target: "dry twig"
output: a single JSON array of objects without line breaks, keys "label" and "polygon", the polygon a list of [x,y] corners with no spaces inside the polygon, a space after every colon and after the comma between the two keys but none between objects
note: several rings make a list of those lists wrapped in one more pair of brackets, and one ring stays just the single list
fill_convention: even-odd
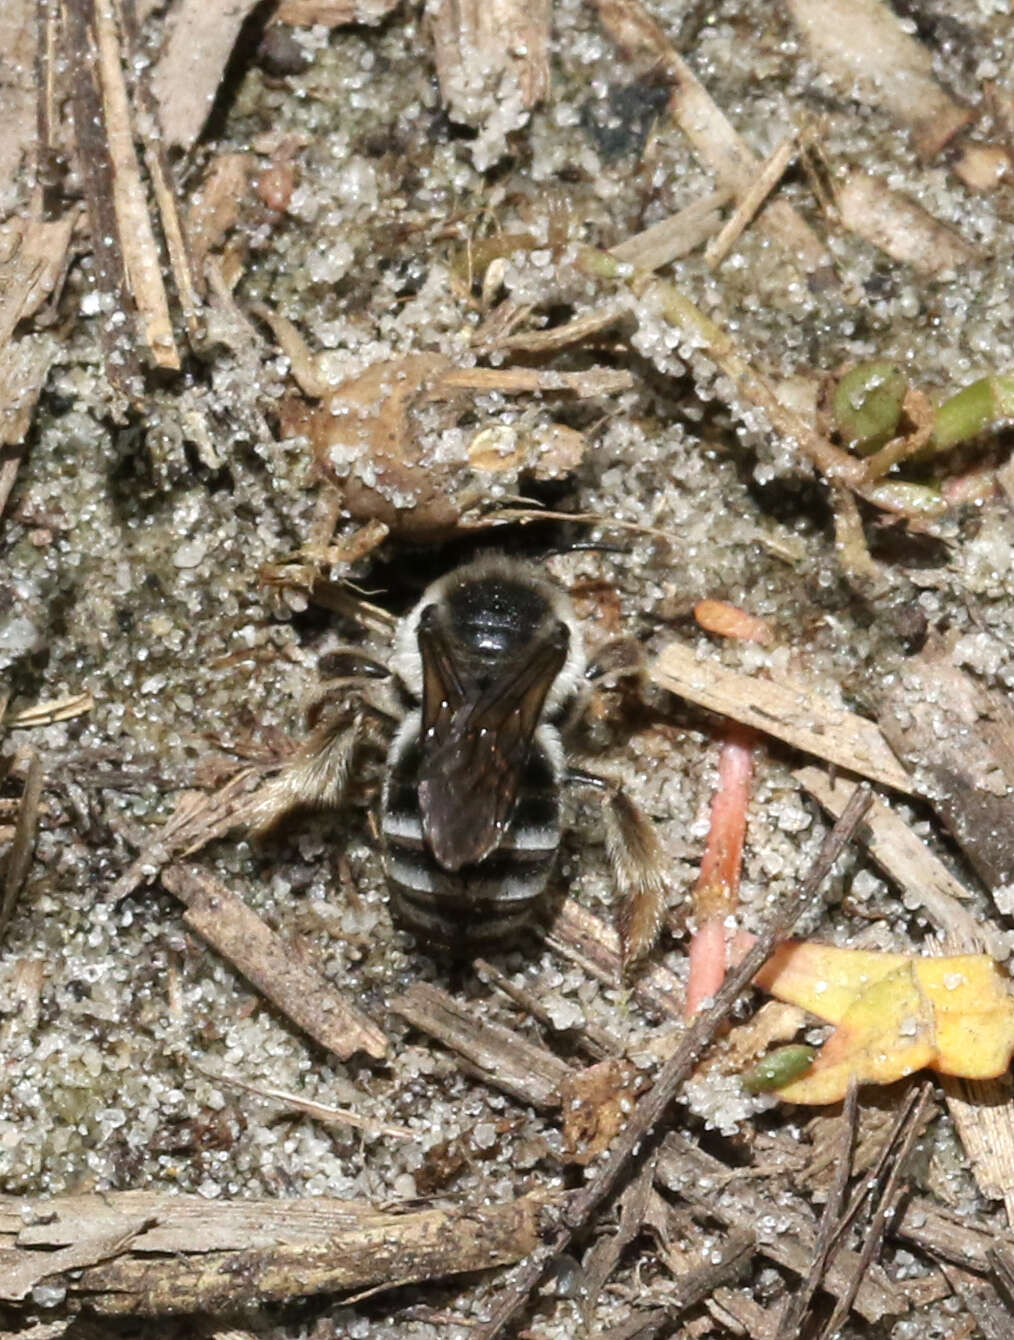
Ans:
[{"label": "dry twig", "polygon": [[560,1105],[560,1088],[574,1073],[569,1065],[547,1049],[522,1037],[506,1026],[477,1019],[475,1011],[459,1002],[442,989],[432,984],[419,982],[391,1002],[391,1009],[420,1031],[432,1037],[459,1055],[483,1081],[536,1108],[552,1108]]},{"label": "dry twig", "polygon": [[661,651],[647,671],[653,682],[690,702],[782,740],[797,749],[902,792],[914,791],[914,782],[891,751],[875,723],[839,707],[820,696],[803,683],[777,682],[731,671],[713,659],[699,659],[694,649],[672,642]]},{"label": "dry twig", "polygon": [[4,864],[3,897],[0,906],[0,944],[4,937],[30,866],[34,849],[36,830],[43,783],[43,767],[40,755],[32,750],[29,761],[10,850]]},{"label": "dry twig", "polygon": [[345,1061],[360,1050],[377,1059],[386,1054],[387,1040],[381,1029],[331,985],[314,967],[304,961],[298,951],[279,937],[242,900],[218,880],[197,869],[177,864],[162,873],[161,883],[187,906],[184,920],[244,976],[286,1016],[312,1038]]},{"label": "dry twig", "polygon": [[539,1200],[530,1196],[502,1205],[388,1212],[364,1203],[316,1199],[213,1202],[201,1197],[130,1191],[20,1202],[8,1212],[0,1208],[0,1240],[4,1247],[4,1284],[33,1276],[47,1278],[90,1262],[70,1258],[90,1253],[93,1262],[111,1254],[111,1244],[123,1255],[66,1280],[73,1295],[99,1314],[165,1315],[192,1312],[230,1312],[249,1305],[251,1299],[283,1301],[311,1294],[393,1286],[509,1263],[520,1259],[536,1246]]}]

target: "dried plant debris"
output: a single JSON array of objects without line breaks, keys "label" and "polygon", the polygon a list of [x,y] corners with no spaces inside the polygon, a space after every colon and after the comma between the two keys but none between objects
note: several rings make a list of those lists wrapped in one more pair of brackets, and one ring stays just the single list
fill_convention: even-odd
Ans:
[{"label": "dried plant debris", "polygon": [[951,97],[934,78],[932,53],[906,30],[888,5],[876,0],[789,0],[789,9],[824,71],[849,95],[883,108],[911,131],[917,153],[928,158],[935,156],[955,134],[974,120],[974,113]]},{"label": "dried plant debris", "polygon": [[473,151],[477,167],[488,167],[506,149],[506,135],[524,124],[533,106],[547,97],[550,85],[549,52],[551,0],[436,0],[426,8],[426,26],[430,37],[443,102],[451,119],[481,128]]},{"label": "dried plant debris", "polygon": [[162,1316],[175,1313],[230,1312],[257,1302],[292,1300],[312,1294],[351,1292],[376,1285],[388,1288],[517,1261],[537,1243],[540,1203],[534,1196],[501,1205],[386,1213],[364,1203],[320,1199],[252,1201],[214,1206],[201,1199],[130,1192],[8,1204],[0,1239],[6,1238],[0,1292],[5,1299],[18,1299],[43,1280],[69,1287],[91,1312]]},{"label": "dried plant debris", "polygon": [[22,175],[36,148],[37,116],[36,52],[37,48],[37,7],[34,0],[12,0],[0,11],[0,51],[4,52],[3,69],[0,78],[0,100],[4,113],[0,126],[0,217],[6,216],[19,201],[19,183],[25,179]]},{"label": "dried plant debris", "polygon": [[952,229],[942,224],[914,200],[867,173],[853,170],[837,187],[835,199],[842,225],[883,251],[894,260],[907,265],[926,275],[957,271],[975,258],[975,248]]},{"label": "dried plant debris", "polygon": [[210,112],[230,56],[244,22],[255,7],[255,0],[231,0],[226,4],[209,6],[197,0],[179,0],[171,9],[167,24],[165,46],[152,73],[152,84],[162,131],[169,145],[189,149],[195,142]]},{"label": "dried plant debris", "polygon": [[377,1058],[384,1056],[388,1042],[379,1027],[326,982],[295,946],[288,945],[222,883],[184,866],[173,866],[160,876],[163,884],[186,904],[185,923],[211,944],[289,1018],[323,1046],[345,1060],[360,1049]]}]

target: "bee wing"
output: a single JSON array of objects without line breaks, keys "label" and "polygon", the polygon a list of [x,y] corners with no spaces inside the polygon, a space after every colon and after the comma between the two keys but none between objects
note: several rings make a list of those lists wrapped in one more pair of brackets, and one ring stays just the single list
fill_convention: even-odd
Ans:
[{"label": "bee wing", "polygon": [[424,690],[431,677],[446,688],[444,673],[448,660],[453,668],[453,656],[438,631],[420,626],[419,642],[424,668],[422,758],[418,791],[424,834],[440,866],[452,871],[483,859],[498,846],[512,811],[533,738],[548,692],[566,660],[570,632],[562,621],[513,661],[487,689],[466,691],[457,701],[453,692],[429,701]]}]

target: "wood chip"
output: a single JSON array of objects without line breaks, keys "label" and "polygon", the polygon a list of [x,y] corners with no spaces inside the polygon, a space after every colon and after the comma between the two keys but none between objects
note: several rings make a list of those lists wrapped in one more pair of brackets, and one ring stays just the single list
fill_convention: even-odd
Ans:
[{"label": "wood chip", "polygon": [[377,1059],[386,1055],[387,1039],[380,1028],[332,985],[294,948],[269,928],[255,912],[221,882],[195,868],[177,864],[162,873],[162,884],[186,905],[185,922],[220,953],[294,1024],[344,1061],[360,1050]]},{"label": "wood chip", "polygon": [[211,110],[229,59],[244,22],[257,5],[257,0],[222,0],[212,5],[205,0],[180,0],[170,13],[165,44],[152,72],[152,89],[159,107],[159,116],[166,145],[188,150],[193,147]]},{"label": "wood chip", "polygon": [[550,24],[550,0],[432,0],[426,7],[426,24],[433,46],[442,99],[452,120],[471,125],[486,123],[497,111],[516,126],[524,123],[524,113],[548,96],[550,85],[549,52]]},{"label": "wood chip", "polygon": [[[127,1229],[136,1234],[138,1215],[153,1225],[128,1242],[129,1251],[114,1262],[92,1268],[67,1283],[72,1293],[99,1314],[165,1315],[201,1311],[220,1313],[250,1306],[251,1301],[284,1301],[308,1295],[420,1281],[515,1262],[533,1249],[538,1241],[539,1200],[530,1196],[502,1205],[388,1212],[360,1202],[342,1202],[319,1198],[214,1202],[198,1196],[129,1192],[17,1202],[14,1212],[0,1213],[0,1227],[17,1240],[0,1252],[0,1276],[6,1280],[71,1267],[57,1264],[62,1254],[92,1252],[107,1238],[123,1242]],[[68,1243],[55,1253],[53,1244]]]},{"label": "wood chip", "polygon": [[[1007,944],[990,926],[977,920],[962,904],[972,895],[900,816],[883,801],[875,797],[859,835],[877,863],[901,888],[907,906],[921,906],[934,926],[944,934],[960,940],[961,946],[951,952],[987,952],[1000,961],[1006,958]],[[842,813],[854,790],[854,784],[842,778],[832,779],[819,768],[807,767],[796,771],[793,776],[835,818]]]},{"label": "wood chip", "polygon": [[836,202],[842,225],[898,261],[909,265],[920,274],[931,277],[960,270],[977,258],[976,249],[952,229],[941,223],[911,197],[889,187],[885,180],[854,169],[836,190]]},{"label": "wood chip", "polygon": [[192,199],[187,216],[186,231],[196,281],[200,289],[204,289],[204,263],[208,253],[218,247],[235,224],[256,160],[250,153],[223,153],[214,157]]},{"label": "wood chip", "polygon": [[104,118],[105,138],[112,165],[113,203],[129,289],[136,303],[143,339],[157,367],[178,370],[181,364],[173,335],[161,264],[134,145],[134,131],[123,71],[123,41],[114,16],[112,0],[90,0]]},{"label": "wood chip", "polygon": [[804,752],[907,794],[915,789],[913,781],[892,752],[876,724],[829,702],[803,683],[782,678],[777,682],[730,671],[713,659],[699,659],[694,649],[672,642],[661,651],[648,670],[651,681],[693,703],[775,737]]},{"label": "wood chip", "polygon": [[906,763],[919,783],[919,787],[961,848],[968,861],[990,891],[1014,883],[1014,712],[1006,700],[987,690],[952,661],[950,645],[933,638],[919,655],[908,659],[899,673],[884,682],[881,693],[880,727],[897,756]]},{"label": "wood chip", "polygon": [[[719,186],[741,197],[747,193],[761,172],[761,165],[640,0],[595,0],[601,21],[612,39],[646,71],[665,78],[672,86],[669,110],[701,161],[715,174]],[[773,201],[764,209],[757,224],[808,272],[823,270],[833,274],[831,255],[798,213],[786,201]]]},{"label": "wood chip", "polygon": [[721,211],[734,197],[730,190],[720,190],[698,199],[683,209],[619,243],[610,249],[610,254],[645,270],[654,271],[689,254],[721,229]]},{"label": "wood chip", "polygon": [[50,370],[61,349],[60,341],[50,333],[27,334],[0,349],[0,514],[4,510],[14,484],[23,453],[22,446],[33,421],[36,407]]},{"label": "wood chip", "polygon": [[4,863],[3,896],[0,905],[0,944],[3,939],[14,911],[15,905],[31,865],[34,849],[37,823],[44,776],[41,756],[33,750],[30,757],[10,850]]},{"label": "wood chip", "polygon": [[150,1219],[137,1218],[123,1222],[112,1232],[84,1238],[59,1250],[45,1253],[14,1250],[0,1251],[0,1299],[11,1302],[24,1300],[32,1289],[45,1280],[100,1263],[116,1257],[127,1251],[135,1237],[148,1226]]},{"label": "wood chip", "polygon": [[[74,208],[61,218],[50,221],[35,218],[11,220],[0,229],[0,253],[4,258],[0,263],[0,348],[7,344],[18,324],[35,314],[53,292],[65,272],[71,237],[80,215]],[[4,21],[0,17],[0,30]]]},{"label": "wood chip", "polygon": [[0,6],[0,51],[3,55],[2,96],[3,115],[0,119],[0,217],[8,214],[17,205],[25,177],[20,170],[35,146],[37,130],[36,109],[37,98],[35,68],[37,40],[37,0],[5,0]]},{"label": "wood chip", "polygon": [[575,1074],[570,1066],[547,1049],[522,1037],[504,1025],[487,1022],[478,1018],[474,1006],[460,1002],[440,988],[428,983],[416,983],[408,991],[391,1002],[390,1009],[415,1027],[464,1058],[485,1082],[536,1108],[554,1108],[561,1104],[560,1088]]},{"label": "wood chip", "polygon": [[926,159],[935,156],[959,130],[971,121],[975,114],[952,99],[934,79],[931,52],[901,26],[898,16],[881,0],[788,0],[788,10],[807,40],[815,60],[849,97],[882,109],[912,132],[917,152]]},{"label": "wood chip", "polygon": [[783,139],[764,162],[756,179],[740,197],[733,212],[717,236],[711,240],[705,250],[705,260],[712,269],[717,268],[729,253],[772,191],[776,188],[796,153],[797,147],[796,135],[792,134]]},{"label": "wood chip", "polygon": [[401,0],[282,0],[271,21],[297,26],[321,26],[331,28],[353,24],[376,25],[399,4]]}]

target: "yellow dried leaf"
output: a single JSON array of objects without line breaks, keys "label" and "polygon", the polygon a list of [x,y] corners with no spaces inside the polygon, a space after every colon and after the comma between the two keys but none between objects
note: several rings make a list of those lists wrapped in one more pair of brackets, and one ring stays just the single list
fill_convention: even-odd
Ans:
[{"label": "yellow dried leaf", "polygon": [[804,1075],[776,1091],[785,1100],[808,1104],[832,1103],[843,1098],[853,1077],[858,1083],[890,1083],[925,1067],[968,1078],[993,1078],[1007,1070],[1014,1050],[1014,1003],[994,962],[986,955],[967,955],[945,958],[860,951],[804,942],[790,942],[780,947],[754,981],[778,998],[800,1006],[837,1027]]}]

